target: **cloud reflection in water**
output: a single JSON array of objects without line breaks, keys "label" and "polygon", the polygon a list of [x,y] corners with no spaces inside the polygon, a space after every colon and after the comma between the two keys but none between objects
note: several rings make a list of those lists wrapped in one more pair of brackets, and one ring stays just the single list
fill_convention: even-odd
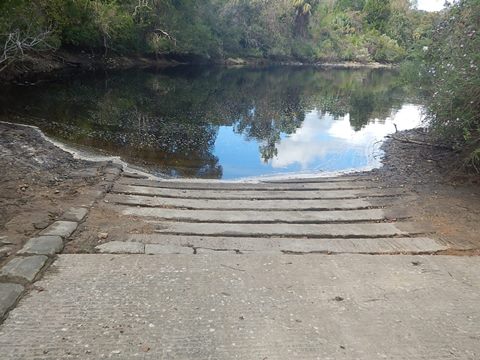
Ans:
[{"label": "cloud reflection in water", "polygon": [[289,172],[296,167],[301,173],[314,172],[331,172],[378,167],[380,163],[380,149],[381,143],[385,136],[395,132],[395,123],[399,131],[414,128],[420,125],[422,120],[422,110],[420,106],[405,104],[399,110],[386,119],[376,119],[363,127],[360,131],[356,131],[352,128],[348,115],[336,120],[330,115],[315,110],[308,113],[302,126],[295,134],[283,138],[277,147],[279,153],[268,164],[278,172]]}]

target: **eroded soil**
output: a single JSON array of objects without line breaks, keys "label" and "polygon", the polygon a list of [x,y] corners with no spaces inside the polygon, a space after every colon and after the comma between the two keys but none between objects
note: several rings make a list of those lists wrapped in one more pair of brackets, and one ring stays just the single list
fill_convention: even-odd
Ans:
[{"label": "eroded soil", "polygon": [[0,190],[0,263],[17,250],[31,237],[35,235],[61,216],[69,207],[85,205],[93,200],[102,182],[102,163],[95,163],[74,159],[72,155],[60,149],[44,139],[36,129],[22,126],[0,123]]},{"label": "eroded soil", "polygon": [[[383,146],[385,154],[383,161],[384,167],[363,174],[367,176],[375,176],[384,182],[385,186],[406,188],[416,195],[415,201],[405,200],[402,205],[409,209],[409,213],[415,214],[415,221],[431,225],[435,231],[435,237],[442,242],[456,249],[480,249],[480,176],[476,174],[466,174],[463,169],[460,155],[443,148],[414,144],[393,139],[388,139]],[[432,139],[421,129],[399,132],[393,136],[397,139],[404,139],[427,143],[433,143]]]}]

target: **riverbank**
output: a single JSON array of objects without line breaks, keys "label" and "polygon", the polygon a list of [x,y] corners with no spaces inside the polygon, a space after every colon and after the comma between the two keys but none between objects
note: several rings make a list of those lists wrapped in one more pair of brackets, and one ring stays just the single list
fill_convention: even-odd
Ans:
[{"label": "riverbank", "polygon": [[415,217],[415,221],[431,225],[437,236],[437,240],[456,249],[477,249],[473,252],[480,255],[480,225],[478,221],[480,217],[480,174],[467,174],[462,167],[463,162],[461,154],[440,146],[430,146],[436,143],[424,129],[415,129],[396,133],[382,145],[385,155],[382,161],[383,167],[362,174],[367,177],[374,176],[383,182],[384,186],[397,188],[401,187],[416,194],[415,199],[404,199],[401,204]]},{"label": "riverbank", "polygon": [[46,79],[60,77],[70,73],[117,70],[125,70],[133,68],[162,68],[176,66],[183,62],[163,57],[154,58],[139,56],[113,56],[105,57],[102,55],[84,52],[77,52],[59,51],[55,53],[38,54],[33,57],[26,55],[23,60],[11,66],[4,71],[0,73],[0,82],[24,82],[28,83],[36,81],[39,79]]},{"label": "riverbank", "polygon": [[35,128],[4,123],[0,123],[0,166],[3,170],[0,175],[0,265],[18,251],[28,239],[34,236],[60,218],[69,208],[81,206],[88,206],[106,190],[104,169],[107,162],[93,162],[76,159],[70,154],[49,142]]},{"label": "riverbank", "polygon": [[[0,166],[5,170],[0,175],[0,261],[5,260],[21,248],[26,241],[56,220],[70,207],[79,206],[92,201],[100,194],[106,192],[103,170],[107,163],[80,160],[49,142],[34,128],[10,124],[0,123]],[[479,253],[480,245],[480,225],[478,221],[480,214],[480,177],[466,175],[457,166],[458,156],[453,152],[432,147],[399,141],[398,139],[414,139],[419,142],[427,142],[429,136],[419,129],[396,134],[394,139],[387,140],[383,146],[385,153],[384,164],[382,168],[358,174],[381,182],[383,187],[403,188],[415,194],[415,198],[395,199],[399,206],[407,209],[409,214],[414,214],[414,221],[431,225],[439,241],[461,252],[468,250],[468,254]]]},{"label": "riverbank", "polygon": [[161,56],[157,58],[142,56],[114,56],[104,57],[103,55],[84,52],[77,52],[59,51],[55,53],[43,54],[36,54],[34,58],[26,55],[22,61],[15,64],[0,73],[0,82],[16,82],[30,84],[40,80],[62,77],[71,73],[101,71],[125,70],[135,68],[164,68],[182,65],[211,65],[232,67],[243,66],[259,67],[280,65],[285,66],[313,66],[321,68],[338,69],[359,69],[363,68],[374,69],[388,69],[397,68],[397,64],[371,62],[365,63],[347,61],[329,62],[305,62],[293,60],[277,60],[253,58],[229,58],[222,60],[213,60],[198,58]]}]

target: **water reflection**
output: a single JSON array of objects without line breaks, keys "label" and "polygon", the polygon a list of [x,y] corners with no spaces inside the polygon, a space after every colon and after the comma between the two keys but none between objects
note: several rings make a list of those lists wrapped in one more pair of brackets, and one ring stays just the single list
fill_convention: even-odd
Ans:
[{"label": "water reflection", "polygon": [[123,157],[128,161],[143,165],[155,173],[186,177],[223,178],[227,179],[294,172],[331,171],[365,167],[375,163],[375,142],[392,130],[394,122],[399,128],[415,126],[420,120],[419,107],[405,104],[414,102],[414,97],[401,85],[395,72],[378,70],[326,71],[310,68],[291,68],[278,67],[267,69],[178,68],[163,72],[136,71],[107,76],[85,76],[67,81],[26,88],[12,87],[0,92],[1,115],[11,120],[32,123],[40,127],[48,134],[62,140],[92,147]]},{"label": "water reflection", "polygon": [[346,115],[338,119],[329,114],[315,110],[308,114],[301,128],[293,135],[281,140],[277,147],[278,153],[271,161],[271,166],[276,169],[282,169],[286,172],[341,171],[366,168],[380,165],[380,148],[382,139],[390,133],[395,132],[395,124],[399,130],[409,129],[420,125],[422,114],[419,106],[409,104],[403,106],[398,112],[394,111],[385,119],[377,119],[368,123],[358,130],[352,127],[350,116]]}]

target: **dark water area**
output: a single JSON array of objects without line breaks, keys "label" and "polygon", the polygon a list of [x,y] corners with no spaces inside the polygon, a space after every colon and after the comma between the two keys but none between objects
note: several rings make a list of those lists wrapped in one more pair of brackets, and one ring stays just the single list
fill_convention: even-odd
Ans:
[{"label": "dark water area", "polygon": [[163,71],[139,70],[110,74],[93,74],[32,86],[10,86],[0,89],[0,116],[2,120],[37,125],[49,136],[65,143],[80,145],[111,155],[119,156],[126,161],[140,166],[157,175],[191,178],[235,179],[264,176],[324,174],[334,172],[366,169],[379,166],[381,154],[380,147],[384,136],[395,131],[417,127],[421,121],[421,107],[413,91],[404,86],[397,72],[390,70],[323,70],[315,68],[294,67],[250,68],[180,67]]}]

